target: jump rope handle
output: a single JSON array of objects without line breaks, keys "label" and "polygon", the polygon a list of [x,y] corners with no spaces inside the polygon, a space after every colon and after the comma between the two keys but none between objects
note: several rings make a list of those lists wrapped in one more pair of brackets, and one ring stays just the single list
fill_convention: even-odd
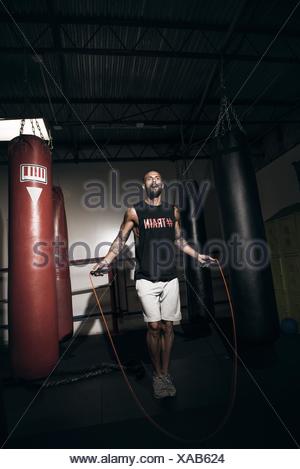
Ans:
[{"label": "jump rope handle", "polygon": [[201,267],[210,267],[216,265],[220,264],[219,263],[217,258],[211,258],[209,259],[205,262],[200,264]]},{"label": "jump rope handle", "polygon": [[104,261],[102,261],[98,264],[97,264],[95,268],[91,271],[90,270],[90,275],[95,276],[102,276],[110,272],[112,269],[111,265],[110,265]]}]

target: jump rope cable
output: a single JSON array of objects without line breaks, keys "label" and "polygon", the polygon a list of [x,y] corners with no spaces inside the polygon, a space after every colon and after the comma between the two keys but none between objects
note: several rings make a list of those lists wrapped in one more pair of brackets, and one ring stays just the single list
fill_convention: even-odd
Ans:
[{"label": "jump rope cable", "polygon": [[[227,420],[231,413],[236,393],[237,369],[237,349],[236,330],[233,307],[227,283],[220,264],[218,260],[216,259],[225,287],[232,317],[233,326],[234,348],[235,355],[234,366],[234,370],[232,384],[234,388],[233,397],[225,415],[215,430],[203,438],[197,439],[189,439],[178,436],[164,428],[153,418],[149,414],[136,394],[128,378],[116,348],[104,314],[92,278],[91,274],[88,274],[95,299],[99,310],[111,345],[117,362],[125,382],[132,396],[138,407],[149,422],[162,433],[175,440],[182,442],[202,442],[212,437],[222,428],[223,428]],[[209,310],[204,306],[211,318],[216,322]],[[115,275],[110,284],[111,285],[115,281],[116,275]],[[196,292],[194,293],[198,296]]]}]

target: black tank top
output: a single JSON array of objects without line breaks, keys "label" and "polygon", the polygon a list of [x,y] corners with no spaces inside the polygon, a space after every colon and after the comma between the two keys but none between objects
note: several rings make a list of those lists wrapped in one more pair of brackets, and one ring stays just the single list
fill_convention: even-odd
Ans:
[{"label": "black tank top", "polygon": [[176,264],[176,249],[174,244],[175,236],[175,225],[174,206],[163,202],[158,206],[150,205],[143,201],[141,201],[134,206],[138,217],[138,227],[134,230],[136,247],[135,246],[136,259],[135,279],[146,279],[152,281],[168,281],[177,277]]}]

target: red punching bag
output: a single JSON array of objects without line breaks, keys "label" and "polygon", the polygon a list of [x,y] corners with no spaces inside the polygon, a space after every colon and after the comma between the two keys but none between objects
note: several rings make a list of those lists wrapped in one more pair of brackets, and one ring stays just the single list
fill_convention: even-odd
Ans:
[{"label": "red punching bag", "polygon": [[56,296],[55,273],[53,254],[53,213],[51,156],[50,150],[44,141],[38,137],[30,135],[23,135],[12,140],[9,145],[9,294],[9,342],[14,376],[26,379],[34,379],[47,376],[53,369],[57,362],[59,355],[58,328]]},{"label": "red punching bag", "polygon": [[68,244],[68,235],[66,218],[63,194],[61,188],[54,185],[53,190],[54,229],[54,254],[56,274],[56,288],[57,302],[58,324],[59,340],[61,341],[70,337],[73,335],[73,320],[72,301],[70,275],[69,267]]}]

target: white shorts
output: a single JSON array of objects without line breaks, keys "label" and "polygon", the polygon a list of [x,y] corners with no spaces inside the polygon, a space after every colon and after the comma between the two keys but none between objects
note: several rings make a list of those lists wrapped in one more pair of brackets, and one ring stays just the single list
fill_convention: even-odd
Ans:
[{"label": "white shorts", "polygon": [[171,321],[178,321],[182,318],[181,313],[179,289],[179,285],[178,278],[175,278],[169,281],[162,281],[154,282],[144,279],[140,279],[136,280],[136,287],[137,293],[142,305],[144,321],[147,322],[154,322],[162,320]]}]

